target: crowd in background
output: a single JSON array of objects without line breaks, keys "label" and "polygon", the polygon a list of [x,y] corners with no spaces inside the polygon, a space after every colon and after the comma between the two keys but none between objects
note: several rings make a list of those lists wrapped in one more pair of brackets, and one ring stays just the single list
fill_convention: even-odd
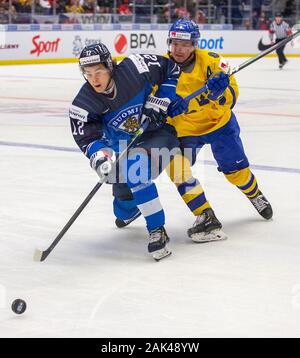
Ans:
[{"label": "crowd in background", "polygon": [[[11,7],[8,0],[0,0],[0,24],[34,22],[29,15],[33,9],[35,14],[41,15],[78,14],[118,14],[121,20],[130,22],[141,23],[153,22],[162,23],[168,23],[176,21],[179,18],[189,18],[194,20],[198,23],[232,23],[234,28],[253,29],[258,29],[263,30],[268,29],[275,10],[282,12],[283,16],[289,18],[295,15],[296,2],[300,3],[300,0],[190,0],[105,0],[20,0],[11,0]],[[68,21],[72,22],[70,17],[66,17],[64,22]]]}]

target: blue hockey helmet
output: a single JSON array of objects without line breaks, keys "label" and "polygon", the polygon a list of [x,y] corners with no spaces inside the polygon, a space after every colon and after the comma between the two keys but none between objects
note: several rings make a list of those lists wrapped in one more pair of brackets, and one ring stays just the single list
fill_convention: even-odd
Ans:
[{"label": "blue hockey helmet", "polygon": [[79,57],[79,65],[82,71],[84,67],[90,66],[93,66],[97,64],[102,64],[108,69],[112,72],[114,66],[112,58],[110,53],[108,49],[104,44],[99,42],[100,43],[93,44],[85,47],[82,51]]},{"label": "blue hockey helmet", "polygon": [[198,25],[193,21],[191,20],[179,19],[173,24],[172,25],[169,30],[167,43],[170,45],[172,40],[192,41],[194,46],[196,47],[198,45],[198,41],[200,37],[200,33]]}]

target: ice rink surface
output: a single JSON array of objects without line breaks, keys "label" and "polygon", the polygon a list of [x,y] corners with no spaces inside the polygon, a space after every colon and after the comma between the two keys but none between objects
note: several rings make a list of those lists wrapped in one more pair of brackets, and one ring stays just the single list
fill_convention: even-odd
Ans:
[{"label": "ice rink surface", "polygon": [[[284,70],[278,71],[277,58],[268,58],[251,65],[236,75],[240,88],[240,98],[235,108],[247,154],[261,189],[273,205],[274,219],[267,223],[260,217],[247,199],[218,172],[209,147],[202,152],[194,169],[206,191],[206,195],[229,237],[227,241],[202,244],[192,243],[185,233],[195,220],[165,175],[159,178],[157,184],[166,215],[166,227],[171,238],[172,256],[157,263],[147,254],[147,235],[143,218],[123,230],[115,229],[110,185],[103,186],[45,262],[39,263],[32,260],[35,248],[46,249],[96,183],[98,176],[90,169],[88,160],[78,151],[69,128],[68,107],[83,82],[76,64],[0,67],[0,337],[300,337],[300,231],[299,227],[300,207],[300,87],[300,59],[290,58]],[[19,297],[27,301],[27,311],[21,316],[15,315],[10,309],[11,301]],[[245,59],[231,59],[232,64],[240,64]]]}]

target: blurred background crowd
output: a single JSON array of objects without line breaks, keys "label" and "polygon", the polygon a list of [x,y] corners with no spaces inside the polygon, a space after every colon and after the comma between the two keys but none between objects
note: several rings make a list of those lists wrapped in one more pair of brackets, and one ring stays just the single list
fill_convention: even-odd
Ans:
[{"label": "blurred background crowd", "polygon": [[300,0],[155,0],[39,0],[0,0],[0,24],[45,23],[164,23],[171,23],[180,18],[189,18],[200,24],[231,24],[234,29],[253,29],[264,30],[269,28],[269,24],[273,20],[275,12],[281,12],[287,22],[291,25],[298,23],[300,16]]}]

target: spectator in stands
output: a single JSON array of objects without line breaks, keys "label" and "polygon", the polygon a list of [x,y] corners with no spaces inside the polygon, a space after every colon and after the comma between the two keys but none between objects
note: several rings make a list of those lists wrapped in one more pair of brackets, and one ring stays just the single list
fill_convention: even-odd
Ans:
[{"label": "spectator in stands", "polygon": [[252,28],[252,24],[250,19],[246,19],[245,18],[244,23],[243,25],[245,30],[251,30]]},{"label": "spectator in stands", "polygon": [[112,5],[114,2],[110,0],[99,0],[97,1],[99,8],[99,13],[111,13],[113,12],[112,7]]},{"label": "spectator in stands", "polygon": [[206,16],[204,11],[200,10],[197,11],[197,15],[196,22],[199,24],[205,24],[206,22]]},{"label": "spectator in stands", "polygon": [[259,18],[257,23],[257,27],[256,28],[260,30],[269,30],[270,25],[270,21],[269,20],[266,16],[266,13],[263,11],[262,11]]},{"label": "spectator in stands", "polygon": [[61,1],[56,1],[56,13],[58,14],[65,13],[66,11],[66,6],[68,2],[67,0],[59,0]]},{"label": "spectator in stands", "polygon": [[224,24],[225,23],[228,16],[227,0],[218,0],[215,2],[215,6],[217,6],[217,13],[218,23]]},{"label": "spectator in stands", "polygon": [[259,19],[259,15],[257,11],[255,10],[253,10],[252,15],[252,25],[253,29],[257,29]]},{"label": "spectator in stands", "polygon": [[118,13],[122,15],[132,15],[132,12],[130,8],[129,1],[127,0],[123,0],[123,1],[118,7]]},{"label": "spectator in stands", "polygon": [[35,23],[36,23],[36,20],[32,19],[31,18],[31,11],[32,0],[12,0],[12,5],[9,11],[10,11],[12,23],[24,24]]},{"label": "spectator in stands", "polygon": [[27,14],[31,13],[31,10],[32,0],[13,0],[12,3],[12,4],[15,8],[17,13],[23,13],[23,14],[27,13]]},{"label": "spectator in stands", "polygon": [[232,23],[234,25],[241,25],[243,16],[242,15],[241,10],[241,1],[239,0],[232,0],[232,11],[231,9]]},{"label": "spectator in stands", "polygon": [[94,0],[84,0],[82,6],[84,13],[89,13],[93,14],[95,11],[95,5],[94,7],[95,3]]},{"label": "spectator in stands", "polygon": [[261,16],[261,11],[262,5],[264,1],[265,0],[252,0],[253,11],[257,11],[256,12],[259,18],[260,14]]},{"label": "spectator in stands", "polygon": [[3,9],[8,10],[8,4],[9,6],[8,1],[9,0],[0,0],[0,8],[5,8]]},{"label": "spectator in stands", "polygon": [[190,14],[186,8],[182,6],[180,7],[176,7],[175,12],[177,19],[181,19],[180,18],[184,19],[188,19],[190,18]]},{"label": "spectator in stands", "polygon": [[177,8],[178,7],[176,3],[171,0],[170,3],[167,1],[160,1],[160,7],[155,9],[155,14],[163,21],[158,21],[164,23],[169,23],[173,22],[172,18],[175,22],[177,18],[177,14],[175,12]]},{"label": "spectator in stands", "polygon": [[170,7],[168,6],[163,6],[162,8],[158,8],[155,13],[157,16],[157,22],[160,23],[169,23],[171,22],[170,18],[171,19]]},{"label": "spectator in stands", "polygon": [[53,0],[35,0],[35,7],[34,11],[35,13],[45,15],[49,15],[53,14],[52,8],[53,4]]},{"label": "spectator in stands", "polygon": [[17,17],[17,12],[15,7],[12,3],[11,5],[8,5],[8,15],[10,16],[12,23],[14,22]]},{"label": "spectator in stands", "polygon": [[150,23],[151,21],[151,1],[149,0],[136,0],[135,6],[136,16],[136,23]]},{"label": "spectator in stands", "polygon": [[83,13],[84,11],[83,7],[80,4],[80,0],[70,0],[68,4],[67,4],[65,8],[67,13]]},{"label": "spectator in stands", "polygon": [[162,13],[162,21],[160,22],[165,23],[171,23],[172,21],[171,22],[172,14],[172,10],[168,7],[164,7]]},{"label": "spectator in stands", "polygon": [[0,4],[0,24],[8,24],[9,22],[8,10],[7,5],[5,1],[1,1]]}]

